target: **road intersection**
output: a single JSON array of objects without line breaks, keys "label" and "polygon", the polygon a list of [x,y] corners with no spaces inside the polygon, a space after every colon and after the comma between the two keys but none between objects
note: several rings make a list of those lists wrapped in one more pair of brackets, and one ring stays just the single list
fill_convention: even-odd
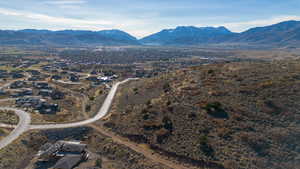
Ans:
[{"label": "road intersection", "polygon": [[31,125],[31,119],[30,114],[22,110],[13,108],[5,107],[0,107],[0,110],[3,110],[14,111],[17,116],[19,117],[19,121],[17,125],[0,124],[0,127],[7,128],[14,128],[14,129],[8,136],[1,140],[0,141],[0,149],[4,148],[15,140],[21,135],[25,132],[29,130],[35,130],[40,129],[38,130],[53,129],[68,128],[84,126],[92,123],[99,120],[108,114],[110,106],[111,106],[113,100],[119,86],[120,85],[132,80],[137,80],[137,78],[129,78],[125,80],[124,81],[115,83],[112,87],[110,91],[102,105],[102,106],[95,116],[89,119],[77,122],[60,124],[47,124],[35,125]]}]

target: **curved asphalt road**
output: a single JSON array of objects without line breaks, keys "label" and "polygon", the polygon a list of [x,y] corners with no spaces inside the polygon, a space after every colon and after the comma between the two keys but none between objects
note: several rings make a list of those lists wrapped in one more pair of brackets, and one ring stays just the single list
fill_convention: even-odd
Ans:
[{"label": "curved asphalt road", "polygon": [[15,127],[15,128],[8,136],[3,139],[0,140],[0,149],[1,149],[8,145],[16,139],[23,133],[29,129],[30,121],[31,123],[31,118],[28,113],[27,113],[24,111],[12,108],[4,107],[3,106],[0,110],[5,110],[14,111],[17,116],[18,114],[19,118],[19,123],[16,125],[18,126],[6,125],[6,127],[12,126],[10,127]]},{"label": "curved asphalt road", "polygon": [[31,124],[30,129],[53,129],[64,128],[68,128],[82,126],[92,123],[99,120],[100,119],[106,115],[108,115],[107,114],[112,103],[114,97],[116,93],[117,89],[119,85],[127,82],[131,80],[136,80],[136,78],[130,78],[118,83],[114,84],[106,98],[102,106],[96,115],[92,118],[82,121],[72,123],[58,124],[54,124],[36,125],[32,125]]},{"label": "curved asphalt road", "polygon": [[2,109],[0,106],[0,110],[10,110],[15,111],[15,112],[19,117],[19,123],[17,126],[2,124],[0,124],[0,127],[12,128],[16,128],[10,133],[10,135],[1,140],[0,141],[0,149],[4,148],[6,146],[12,142],[20,136],[20,135],[28,130],[35,129],[52,129],[67,128],[83,126],[94,122],[98,120],[107,115],[107,114],[112,103],[114,97],[119,86],[120,85],[127,82],[131,80],[136,80],[139,78],[129,78],[121,82],[116,82],[118,83],[114,84],[106,98],[102,106],[96,115],[92,118],[82,121],[72,123],[58,124],[33,125],[30,125],[31,119],[28,113],[24,112],[24,111],[12,108],[7,108],[3,107]]}]

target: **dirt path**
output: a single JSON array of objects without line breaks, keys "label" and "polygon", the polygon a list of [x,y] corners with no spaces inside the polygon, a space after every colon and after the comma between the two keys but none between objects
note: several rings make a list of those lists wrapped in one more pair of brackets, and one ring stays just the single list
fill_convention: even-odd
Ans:
[{"label": "dirt path", "polygon": [[25,169],[34,169],[35,168],[35,164],[38,160],[37,156],[36,158],[35,156],[29,163]]},{"label": "dirt path", "polygon": [[102,134],[108,137],[112,138],[113,141],[117,143],[125,146],[139,153],[144,155],[146,158],[150,159],[155,162],[159,163],[170,168],[177,169],[192,169],[192,167],[188,166],[190,167],[184,166],[185,165],[175,163],[169,160],[166,160],[165,157],[162,156],[158,154],[153,151],[143,148],[137,144],[132,142],[127,139],[117,135],[101,127],[94,125],[96,124],[91,124],[87,126],[89,126],[91,127]]}]

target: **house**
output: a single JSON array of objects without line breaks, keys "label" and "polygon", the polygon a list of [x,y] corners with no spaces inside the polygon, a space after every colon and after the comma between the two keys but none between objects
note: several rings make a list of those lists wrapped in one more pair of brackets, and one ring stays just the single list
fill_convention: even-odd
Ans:
[{"label": "house", "polygon": [[5,71],[1,71],[0,74],[0,78],[9,78],[10,76],[10,74]]},{"label": "house", "polygon": [[56,112],[60,111],[60,109],[58,105],[56,104],[51,104],[44,102],[43,103],[37,106],[36,109],[37,110],[38,110],[40,114],[56,114]]},{"label": "house", "polygon": [[61,67],[61,69],[65,71],[69,70],[69,68],[67,67]]},{"label": "house", "polygon": [[140,78],[145,77],[146,73],[146,71],[142,69],[138,69],[136,70],[135,71],[135,77],[136,77]]},{"label": "house", "polygon": [[93,72],[92,70],[90,74],[95,75],[97,75],[99,73],[95,70],[93,70]]},{"label": "house", "polygon": [[12,73],[12,78],[15,79],[26,77],[21,73]]},{"label": "house", "polygon": [[7,70],[2,70],[1,68],[0,73],[0,74],[3,73],[7,73]]},{"label": "house", "polygon": [[29,96],[33,95],[33,94],[32,90],[24,90],[22,91],[21,91],[11,94],[11,98],[12,97],[18,98],[17,97]]},{"label": "house", "polygon": [[7,92],[3,91],[5,90],[0,90],[0,96],[4,96],[7,95]]},{"label": "house", "polygon": [[71,74],[69,80],[73,82],[78,82],[79,81],[79,77],[74,74]]},{"label": "house", "polygon": [[62,78],[62,77],[58,75],[55,75],[51,76],[51,79],[56,80],[61,80]]},{"label": "house", "polygon": [[100,80],[95,76],[89,76],[91,77],[87,77],[86,80],[94,82],[96,82]]},{"label": "house", "polygon": [[49,143],[47,143],[42,146],[38,152],[37,156],[38,156],[40,161],[46,161],[51,159],[56,158],[57,152],[59,152],[60,149],[62,145],[62,143],[58,142],[57,142],[53,144]]},{"label": "house", "polygon": [[64,62],[56,62],[55,65],[56,67],[61,68],[69,66]]},{"label": "house", "polygon": [[46,65],[42,67],[42,70],[48,72],[52,70],[53,69],[52,66],[51,66]]},{"label": "house", "polygon": [[84,161],[84,157],[82,155],[72,154],[68,154],[59,160],[57,162],[53,168],[54,169],[71,169],[78,165],[79,164],[83,161]]},{"label": "house", "polygon": [[45,97],[50,97],[54,100],[57,100],[64,99],[65,94],[64,93],[57,90],[41,89],[38,94],[39,95]]},{"label": "house", "polygon": [[49,160],[53,158],[60,157],[62,157],[68,154],[73,154],[82,155],[87,153],[87,145],[82,143],[78,141],[57,141],[56,143],[52,144],[51,143],[47,143],[41,147],[39,153],[38,151],[38,156],[40,160]]},{"label": "house", "polygon": [[49,90],[53,88],[51,87],[50,87],[48,83],[44,82],[35,82],[37,83],[33,83],[33,86],[38,89],[48,89]]},{"label": "house", "polygon": [[25,72],[27,72],[33,75],[33,76],[37,76],[41,74],[38,70],[28,70]]},{"label": "house", "polygon": [[38,95],[45,97],[50,97],[53,91],[51,90],[45,89],[43,89],[39,91]]},{"label": "house", "polygon": [[46,102],[45,100],[34,97],[26,97],[22,98],[18,98],[16,101],[16,105],[17,107],[30,108],[34,110],[40,111],[38,112],[41,114],[54,114],[60,110],[59,106],[56,104],[51,104]]},{"label": "house", "polygon": [[27,83],[23,81],[19,81],[21,80],[13,82],[10,86],[11,89],[24,88],[26,87]]},{"label": "house", "polygon": [[58,70],[57,69],[53,69],[52,68],[51,73],[58,73]]},{"label": "house", "polygon": [[25,89],[17,91],[16,92],[11,94],[11,97],[15,97],[16,99],[16,97],[31,96],[33,95],[33,93],[32,89]]},{"label": "house", "polygon": [[52,168],[57,169],[71,169],[73,168],[82,162],[88,159],[89,155],[88,151],[87,150],[87,145],[83,144],[79,142],[65,141],[57,141],[56,143],[52,144],[48,143],[42,146],[39,152],[38,153],[39,160],[41,160],[45,162],[50,161],[54,161],[52,160],[58,159],[55,164]]},{"label": "house", "polygon": [[110,82],[112,80],[111,77],[105,76],[103,77],[98,77],[98,79],[102,82]]},{"label": "house", "polygon": [[21,63],[17,63],[10,65],[14,68],[16,68],[22,65]]},{"label": "house", "polygon": [[68,152],[66,153],[80,154],[84,152],[87,147],[87,145],[86,144],[82,144],[79,142],[65,141],[61,141],[63,144],[61,148],[61,152],[65,153]]},{"label": "house", "polygon": [[29,77],[28,80],[29,81],[40,81],[44,80],[44,78],[39,76],[34,75],[34,76]]},{"label": "house", "polygon": [[67,75],[69,73],[67,71],[66,71],[59,72],[63,75]]},{"label": "house", "polygon": [[16,101],[16,106],[18,107],[31,108],[35,108],[42,104],[45,101],[38,98],[32,97],[25,97],[23,98],[18,98]]},{"label": "house", "polygon": [[70,71],[74,72],[78,72],[78,73],[82,72],[82,70],[75,68],[71,68]]},{"label": "house", "polygon": [[55,91],[52,91],[51,95],[50,95],[53,100],[57,100],[64,99],[65,95],[64,93],[57,90],[53,90]]},{"label": "house", "polygon": [[114,79],[116,79],[120,76],[116,75],[113,75],[109,78]]}]

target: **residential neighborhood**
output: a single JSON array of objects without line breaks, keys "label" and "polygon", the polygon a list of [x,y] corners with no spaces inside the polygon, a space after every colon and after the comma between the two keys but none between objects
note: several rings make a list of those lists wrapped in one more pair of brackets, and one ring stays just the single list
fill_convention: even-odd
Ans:
[{"label": "residential neighborhood", "polygon": [[[82,119],[84,113],[83,110],[91,109],[90,104],[92,103],[87,104],[89,100],[85,100],[86,104],[81,103],[83,99],[96,97],[86,91],[82,93],[83,88],[91,90],[94,88],[102,89],[101,93],[105,94],[109,89],[106,87],[111,85],[119,76],[115,74],[109,74],[109,76],[105,76],[105,74],[99,70],[91,69],[83,71],[77,68],[71,67],[64,61],[55,60],[50,62],[46,60],[39,62],[24,62],[27,64],[13,65],[10,70],[0,69],[0,80],[1,80],[8,85],[0,90],[0,94],[5,104],[25,110],[34,114],[39,117],[35,121],[45,121],[54,122],[53,119],[61,121],[78,120]],[[76,110],[82,111],[81,114],[76,114]],[[55,117],[61,117],[61,119]]]}]

